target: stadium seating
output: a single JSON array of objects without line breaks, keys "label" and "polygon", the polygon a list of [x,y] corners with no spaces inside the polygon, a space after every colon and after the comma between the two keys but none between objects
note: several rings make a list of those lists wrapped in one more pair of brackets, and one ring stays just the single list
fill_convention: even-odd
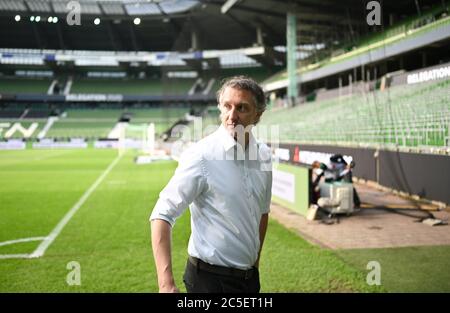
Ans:
[{"label": "stadium seating", "polygon": [[156,79],[99,79],[75,79],[72,86],[70,93],[74,94],[83,93],[119,94],[130,95],[179,95],[186,94],[194,82],[194,79],[166,79],[162,80]]},{"label": "stadium seating", "polygon": [[105,138],[119,120],[121,116],[125,115],[129,117],[131,125],[139,125],[151,123],[155,123],[155,130],[156,134],[160,134],[169,128],[176,121],[189,111],[187,108],[149,108],[145,109],[89,109],[67,110],[65,116],[56,121],[45,137],[56,138],[81,137],[89,139]]},{"label": "stadium seating", "polygon": [[[414,16],[404,20],[388,28],[382,32],[375,32],[364,37],[347,42],[331,50],[322,51],[318,51],[310,57],[304,59],[300,61],[298,71],[304,73],[322,67],[337,63],[367,52],[368,51],[390,44],[407,37],[410,38],[424,32],[430,31],[435,28],[450,24],[450,18],[445,12],[446,9],[441,5],[437,6],[418,16]],[[287,72],[284,70],[267,79],[264,83],[269,83],[285,79],[287,78]]]},{"label": "stadium seating", "polygon": [[206,75],[206,81],[211,77],[215,78],[214,84],[211,89],[212,93],[215,93],[219,88],[222,80],[229,77],[241,75],[245,75],[250,77],[259,83],[270,77],[271,73],[267,68],[261,67],[247,67],[245,68],[234,68],[222,69],[216,73],[211,73],[211,75]]},{"label": "stadium seating", "polygon": [[0,77],[0,92],[13,94],[18,93],[40,93],[45,94],[48,90],[52,80],[47,78],[34,78]]},{"label": "stadium seating", "polygon": [[189,112],[188,108],[153,108],[149,109],[127,109],[124,113],[131,114],[131,124],[155,123],[155,130],[156,134],[161,134],[168,129],[178,120],[183,117],[187,113]]},{"label": "stadium seating", "polygon": [[[382,91],[368,92],[364,90],[356,90],[353,95],[344,97],[311,102],[292,108],[278,108],[268,109],[258,125],[264,127],[279,126],[280,142],[312,143],[316,144],[351,145],[390,147],[441,147],[450,145],[450,103],[448,99],[448,91],[450,87],[450,80],[418,85],[414,85],[395,87]],[[209,107],[204,112],[202,119],[202,126],[203,130],[220,124],[218,111],[216,107]],[[267,137],[259,136],[265,141],[270,141],[270,128]],[[190,132],[194,135],[194,121],[189,126]]]},{"label": "stadium seating", "polygon": [[320,144],[336,144],[394,146],[419,147],[423,146],[434,147],[448,146],[450,118],[450,103],[448,99],[448,90],[450,86],[450,80],[424,84],[395,87],[383,91],[367,92],[361,89],[350,96],[309,103],[292,108],[282,109],[274,109],[268,114],[263,115],[261,126],[279,125],[281,142],[304,142]]},{"label": "stadium seating", "polygon": [[24,111],[24,109],[15,107],[6,107],[8,108],[0,109],[0,117],[1,119],[12,118],[20,118]]},{"label": "stadium seating", "polygon": [[79,137],[88,139],[105,138],[108,134],[110,130],[115,126],[116,120],[112,119],[71,119],[67,118],[69,119],[57,120],[46,135],[46,137],[51,138],[70,138]]}]

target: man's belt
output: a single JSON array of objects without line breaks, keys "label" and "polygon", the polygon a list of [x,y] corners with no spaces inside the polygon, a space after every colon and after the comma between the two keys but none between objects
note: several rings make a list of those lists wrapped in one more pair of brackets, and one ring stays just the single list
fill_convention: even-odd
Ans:
[{"label": "man's belt", "polygon": [[203,270],[211,273],[220,275],[237,277],[247,279],[249,279],[255,274],[256,268],[252,268],[247,270],[243,270],[235,268],[225,267],[216,265],[212,265],[201,260],[195,257],[189,256],[189,262],[193,265],[199,270]]}]

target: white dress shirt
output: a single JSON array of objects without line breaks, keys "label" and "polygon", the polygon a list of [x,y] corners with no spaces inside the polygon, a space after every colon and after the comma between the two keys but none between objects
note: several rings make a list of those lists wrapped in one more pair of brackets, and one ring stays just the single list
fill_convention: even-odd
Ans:
[{"label": "white dress shirt", "polygon": [[217,131],[201,140],[186,150],[182,155],[174,175],[166,186],[161,192],[149,220],[159,219],[166,220],[172,227],[177,219],[189,205],[191,213],[191,234],[188,246],[188,254],[211,264],[244,269],[249,269],[254,265],[257,259],[260,246],[259,225],[262,214],[268,213],[270,209],[272,178],[271,154],[269,148],[264,144],[258,143],[251,133],[248,148],[244,151],[241,146],[229,134],[222,125]]}]

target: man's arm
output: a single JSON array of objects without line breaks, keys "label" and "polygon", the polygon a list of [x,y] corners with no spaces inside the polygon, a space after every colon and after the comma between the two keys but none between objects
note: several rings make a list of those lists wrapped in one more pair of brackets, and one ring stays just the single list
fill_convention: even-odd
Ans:
[{"label": "man's arm", "polygon": [[255,265],[258,269],[259,265],[259,262],[262,249],[266,233],[268,224],[268,213],[264,214],[262,214],[260,222],[259,230],[260,242],[260,248],[258,253],[258,257],[256,262]]},{"label": "man's arm", "polygon": [[171,252],[171,225],[167,222],[160,219],[156,219],[151,222],[152,246],[158,278],[159,292],[164,293],[168,293],[179,292],[178,288],[176,287],[172,271]]},{"label": "man's arm", "polygon": [[188,149],[181,157],[177,168],[174,175],[166,186],[161,192],[150,217],[151,225],[152,246],[158,278],[159,292],[177,292],[172,270],[171,253],[171,237],[172,227],[177,219],[204,189],[207,184],[203,175],[200,156],[196,154],[197,149]]}]

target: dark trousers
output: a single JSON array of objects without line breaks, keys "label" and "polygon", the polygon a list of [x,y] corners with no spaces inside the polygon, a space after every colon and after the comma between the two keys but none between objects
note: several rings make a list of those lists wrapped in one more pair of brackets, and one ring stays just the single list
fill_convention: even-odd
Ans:
[{"label": "dark trousers", "polygon": [[[223,267],[210,265],[206,268],[202,267],[202,263],[195,265],[188,259],[183,279],[186,289],[188,293],[259,293],[260,289],[259,273],[257,268],[253,267],[250,274],[243,277],[239,275],[223,274]],[[217,272],[213,269],[218,268]]]}]

